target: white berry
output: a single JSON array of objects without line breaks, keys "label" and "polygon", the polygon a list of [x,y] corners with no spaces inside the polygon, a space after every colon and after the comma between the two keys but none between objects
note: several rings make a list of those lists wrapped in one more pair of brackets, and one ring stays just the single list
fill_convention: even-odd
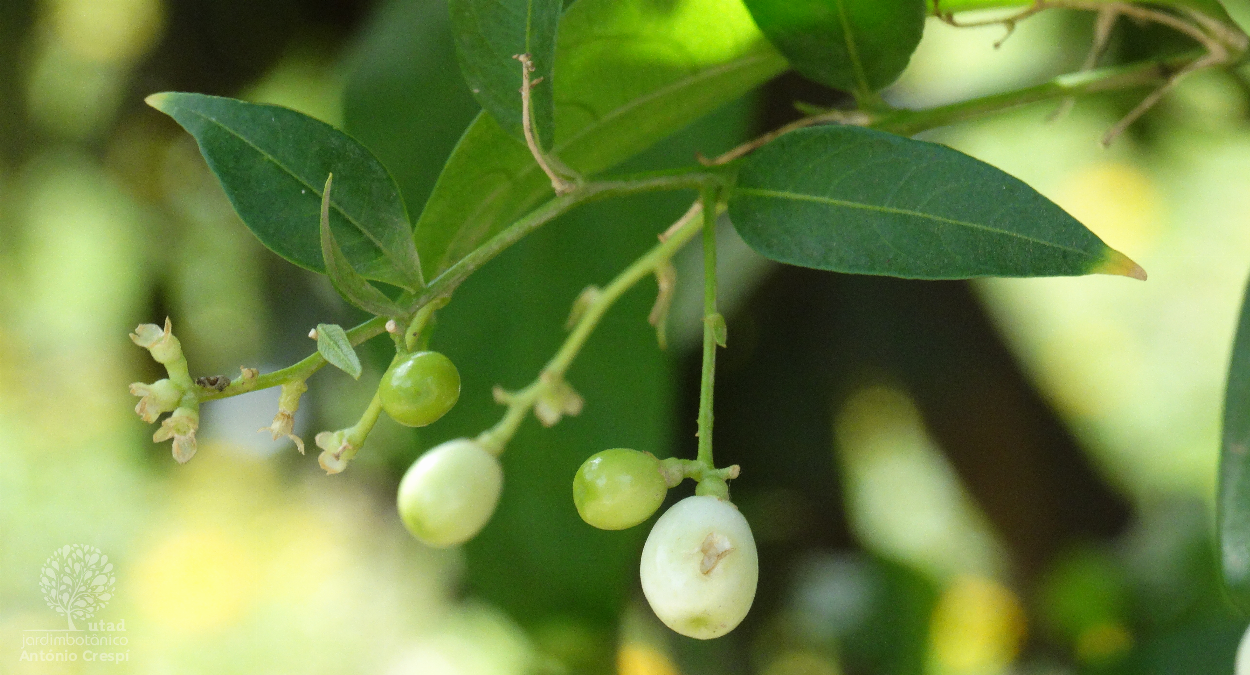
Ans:
[{"label": "white berry", "polygon": [[1241,641],[1236,654],[1234,671],[1236,675],[1250,675],[1250,629],[1248,629]]},{"label": "white berry", "polygon": [[758,558],[755,544],[748,522],[731,503],[712,496],[691,496],[676,504],[660,517],[651,530],[642,553],[640,572],[644,593],[655,614],[674,631],[693,638],[710,639],[726,634],[738,625],[747,614],[755,595],[758,578]]},{"label": "white berry", "polygon": [[431,546],[443,548],[459,545],[475,536],[487,523],[495,510],[502,488],[503,473],[498,459],[472,440],[461,438],[445,442],[426,452],[408,469],[400,483],[397,502],[400,515],[407,529],[421,541]]}]

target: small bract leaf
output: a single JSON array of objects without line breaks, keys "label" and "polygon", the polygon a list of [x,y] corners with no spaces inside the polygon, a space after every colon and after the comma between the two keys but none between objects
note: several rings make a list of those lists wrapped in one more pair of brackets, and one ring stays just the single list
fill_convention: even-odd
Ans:
[{"label": "small bract leaf", "polygon": [[1244,299],[1229,366],[1225,401],[1221,455],[1220,459],[1217,516],[1223,578],[1230,598],[1244,612],[1250,612],[1250,302]]},{"label": "small bract leaf", "polygon": [[657,266],[654,273],[657,285],[657,296],[648,317],[648,321],[655,329],[658,346],[662,349],[667,349],[667,328],[668,318],[675,295],[677,278],[676,268],[670,260],[666,260]]},{"label": "small bract leaf", "polygon": [[502,128],[514,137],[523,141],[521,96],[522,64],[513,56],[527,53],[534,67],[531,78],[538,81],[531,90],[533,116],[537,135],[544,148],[549,148],[554,138],[553,74],[556,48],[556,31],[562,7],[562,0],[450,0],[449,7],[460,67],[471,92],[486,112],[492,115]]},{"label": "small bract leaf", "polygon": [[415,291],[424,286],[411,227],[396,185],[380,162],[361,144],[328,124],[287,108],[190,93],[167,92],[148,96],[145,102],[172,117],[191,134],[242,220],[264,245],[292,263],[317,272],[324,272],[319,233],[314,225],[321,195],[317,189],[330,171],[338,172],[342,179],[330,212],[331,225],[347,259],[366,277]]},{"label": "small bract leaf", "polygon": [[832,271],[925,279],[957,279],[987,276],[1017,277],[1116,274],[1144,279],[1144,271],[1124,255],[1112,249],[1069,214],[1023,182],[983,162],[946,147],[858,127],[826,126],[788,133],[746,159],[728,204],[730,218],[740,235],[756,251],[779,262]]},{"label": "small bract leaf", "polygon": [[727,327],[724,317],[719,312],[705,317],[704,321],[708,324],[711,329],[713,339],[717,345],[723,348],[727,347]]},{"label": "small bract leaf", "polygon": [[335,288],[343,297],[357,307],[380,316],[394,316],[404,313],[399,307],[355,270],[337,243],[329,220],[331,187],[333,180],[332,173],[327,179],[323,190],[320,223],[321,247],[326,272]]},{"label": "small bract leaf", "polygon": [[757,24],[773,44],[783,53],[798,72],[815,81],[844,91],[871,92],[891,84],[904,69],[920,41],[925,21],[926,9],[924,0],[744,0]]},{"label": "small bract leaf", "polygon": [[336,324],[318,324],[316,328],[317,332],[317,351],[327,362],[345,372],[355,379],[359,379],[362,373],[362,367],[358,357],[344,329]]}]

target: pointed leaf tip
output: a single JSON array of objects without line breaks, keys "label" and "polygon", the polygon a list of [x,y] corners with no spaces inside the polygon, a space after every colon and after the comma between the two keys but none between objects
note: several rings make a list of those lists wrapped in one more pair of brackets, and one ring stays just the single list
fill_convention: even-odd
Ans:
[{"label": "pointed leaf tip", "polygon": [[146,104],[155,109],[160,111],[165,112],[165,105],[169,96],[168,97],[168,92],[162,92],[149,95],[144,100]]},{"label": "pointed leaf tip", "polygon": [[1117,250],[1108,247],[1102,261],[1093,266],[1090,271],[1091,274],[1097,274],[1118,275],[1132,278],[1143,281],[1147,281],[1147,273],[1141,266]]},{"label": "pointed leaf tip", "polygon": [[423,288],[412,228],[397,187],[383,165],[363,145],[326,123],[283,107],[191,93],[170,91],[151,94],[144,101],[171,117],[195,138],[201,152],[243,221],[265,246],[289,261],[313,271],[325,272],[316,220],[317,207],[321,196],[315,189],[333,166],[337,174],[332,216],[338,240],[345,255],[365,277],[413,291]]}]

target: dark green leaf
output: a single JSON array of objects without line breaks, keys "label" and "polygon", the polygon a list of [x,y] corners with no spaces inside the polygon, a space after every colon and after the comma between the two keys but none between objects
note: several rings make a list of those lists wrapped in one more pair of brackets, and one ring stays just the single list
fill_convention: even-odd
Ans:
[{"label": "dark green leaf", "polygon": [[744,0],[759,27],[786,57],[798,72],[815,81],[845,91],[865,93],[878,90],[893,82],[905,68],[922,35],[926,11],[925,0]]},{"label": "dark green leaf", "polygon": [[379,316],[396,316],[403,313],[401,309],[383,293],[371,284],[353,268],[337,243],[330,225],[331,188],[333,179],[332,173],[326,180],[321,203],[320,226],[321,247],[326,272],[335,288],[341,295],[355,306]]},{"label": "dark green leaf", "polygon": [[781,262],[831,271],[928,279],[955,279],[988,276],[1061,276],[1100,273],[1146,278],[1141,267],[1107,245],[1066,212],[1021,181],[989,165],[944,146],[857,127],[826,126],[789,133],[746,158],[728,205],[730,218],[745,241],[759,253]]},{"label": "dark green leaf", "polygon": [[534,66],[532,78],[541,78],[531,91],[535,131],[544,148],[550,148],[554,136],[553,76],[556,48],[556,31],[562,7],[562,0],[449,0],[449,8],[461,70],[471,91],[486,112],[492,115],[500,126],[518,140],[524,141],[521,95],[522,66],[514,55],[528,54]]},{"label": "dark green leaf", "polygon": [[318,353],[329,363],[342,370],[354,378],[358,380],[362,373],[362,367],[358,357],[344,329],[336,324],[318,324],[316,328]]},{"label": "dark green leaf", "polygon": [[1225,401],[1221,457],[1220,461],[1217,515],[1223,576],[1229,595],[1242,611],[1250,612],[1250,301],[1248,294],[1243,302],[1229,368]]},{"label": "dark green leaf", "polygon": [[366,277],[416,291],[424,286],[407,216],[397,188],[383,166],[360,143],[321,121],[285,108],[197,94],[167,92],[147,97],[148,104],[172,117],[193,136],[239,215],[261,242],[287,260],[313,271],[324,272],[317,220],[321,184],[330,171],[340,175],[340,185],[331,209],[331,225],[347,259]]},{"label": "dark green leaf", "polygon": [[[662,3],[645,0],[578,0],[565,14],[560,25],[557,57],[555,154],[572,168],[586,175],[600,172],[630,157],[784,70],[785,62],[761,36],[738,0],[674,0]],[[502,130],[490,115],[479,115],[459,142],[416,225],[416,235],[426,272],[431,276],[445,269],[552,193],[550,183],[525,146]]]}]

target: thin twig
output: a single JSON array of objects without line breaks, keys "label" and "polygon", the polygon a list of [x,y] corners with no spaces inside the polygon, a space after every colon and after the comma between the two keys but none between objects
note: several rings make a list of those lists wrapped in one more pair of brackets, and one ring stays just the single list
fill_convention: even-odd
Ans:
[{"label": "thin twig", "polygon": [[502,453],[530,411],[535,410],[545,396],[561,388],[570,391],[564,379],[565,374],[609,308],[631,287],[669,261],[674,253],[681,248],[702,230],[701,212],[702,204],[698,202],[669,228],[671,235],[632,263],[606,286],[585,306],[565,341],[532,382],[521,390],[509,392],[498,386],[493,392],[496,401],[509,406],[502,418],[492,427],[481,433],[476,440],[495,455]]},{"label": "thin twig", "polygon": [[1028,18],[1050,7],[1044,0],[1035,0],[1034,5],[1013,15],[1004,18],[965,22],[957,21],[952,13],[937,13],[938,18],[949,25],[961,28],[978,27],[1002,24],[1006,29],[1006,34],[992,45],[996,49],[1000,48],[1014,32],[1018,22]]},{"label": "thin twig", "polygon": [[[1086,0],[1036,0],[1030,8],[1007,18],[974,22],[957,22],[952,13],[939,12],[935,1],[935,14],[944,21],[959,28],[1001,23],[1007,26],[1009,36],[1017,22],[1048,8],[1062,8],[1097,11],[1099,15],[1094,42],[1083,70],[1091,70],[1105,49],[1112,25],[1118,16],[1124,16],[1169,27],[1195,40],[1206,50],[1206,54],[1176,71],[1104,135],[1102,143],[1106,146],[1151,108],[1183,78],[1200,69],[1231,63],[1250,46],[1250,36],[1199,11],[1184,8],[1185,15],[1191,22],[1166,12],[1125,2],[1103,3]],[[1073,104],[1070,97],[1062,102],[1052,119],[1066,114]]]},{"label": "thin twig", "polygon": [[1221,59],[1215,54],[1208,54],[1177,71],[1143,100],[1131,111],[1111,128],[1104,136],[1102,140],[1104,147],[1108,146],[1134,122],[1151,108],[1184,77],[1194,72],[1220,63]]},{"label": "thin twig", "polygon": [[833,110],[823,113],[807,117],[794,121],[738,146],[712,159],[701,156],[697,157],[704,166],[715,166],[722,165],[746,155],[781,136],[792,131],[810,126],[829,123],[857,126],[871,126],[875,118],[870,114],[860,111]]},{"label": "thin twig", "polygon": [[[1087,72],[1096,68],[1099,61],[1105,53],[1110,41],[1111,31],[1120,15],[1118,8],[1113,5],[1101,8],[1098,12],[1095,25],[1094,34],[1090,49],[1083,64],[1080,72]],[[1058,107],[1048,118],[1049,123],[1065,117],[1071,110],[1075,103],[1075,97],[1070,96],[1063,99]]]},{"label": "thin twig", "polygon": [[530,75],[535,68],[528,54],[513,55],[522,64],[522,86],[520,90],[522,98],[522,128],[528,146],[533,156],[538,164],[550,179],[554,190],[557,195],[565,195],[577,188],[577,182],[569,180],[558,174],[550,164],[539,142],[534,128],[532,104],[532,87],[542,81],[542,77],[531,80]]},{"label": "thin twig", "polygon": [[1198,10],[1187,7],[1181,7],[1183,11],[1210,34],[1228,46],[1234,51],[1245,51],[1250,44],[1250,37],[1239,29],[1230,26]]}]

